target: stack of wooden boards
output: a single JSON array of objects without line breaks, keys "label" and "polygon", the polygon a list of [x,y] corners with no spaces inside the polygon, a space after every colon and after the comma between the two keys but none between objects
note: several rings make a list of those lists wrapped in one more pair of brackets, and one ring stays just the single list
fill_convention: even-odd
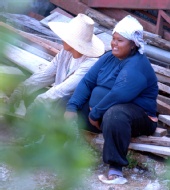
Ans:
[{"label": "stack of wooden boards", "polygon": [[[4,53],[1,60],[0,67],[1,82],[5,77],[8,78],[13,77],[19,79],[12,88],[1,85],[1,99],[6,93],[7,97],[20,81],[22,81],[33,73],[38,71],[45,67],[61,49],[62,47],[61,39],[48,28],[48,21],[69,22],[72,17],[74,16],[69,14],[60,8],[56,8],[49,16],[40,20],[36,20],[36,19],[25,15],[9,14],[0,13],[0,17],[6,20],[9,24],[0,21],[0,31],[1,39],[4,45],[3,50]],[[149,152],[163,156],[170,156],[170,139],[167,134],[168,134],[170,123],[170,98],[169,100],[170,92],[170,72],[168,65],[170,62],[170,56],[167,50],[169,47],[169,42],[165,43],[165,40],[157,37],[158,44],[164,41],[164,48],[156,46],[146,45],[145,47],[145,51],[149,59],[151,60],[153,68],[158,78],[159,83],[158,83],[160,92],[157,100],[159,121],[161,125],[157,130],[153,136],[136,138],[131,140],[130,149]],[[106,52],[112,49],[110,45],[112,37],[112,29],[109,29],[96,22],[94,32],[104,43]],[[102,135],[88,134],[91,140],[103,145],[103,139]],[[151,39],[155,35],[145,32],[145,39]],[[14,29],[15,24],[19,28],[25,30]],[[25,32],[26,29],[30,32]]]}]

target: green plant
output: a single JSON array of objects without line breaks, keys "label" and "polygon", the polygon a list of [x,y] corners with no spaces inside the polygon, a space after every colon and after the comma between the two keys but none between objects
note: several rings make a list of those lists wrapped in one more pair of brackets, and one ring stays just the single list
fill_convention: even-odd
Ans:
[{"label": "green plant", "polygon": [[127,159],[129,163],[128,168],[133,168],[137,166],[138,162],[136,158],[134,157],[134,153],[132,151],[128,151],[127,158]]}]

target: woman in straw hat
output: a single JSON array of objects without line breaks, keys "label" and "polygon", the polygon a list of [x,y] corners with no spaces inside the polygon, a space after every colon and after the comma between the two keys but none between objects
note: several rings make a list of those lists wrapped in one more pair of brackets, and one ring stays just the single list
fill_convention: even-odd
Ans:
[{"label": "woman in straw hat", "polygon": [[94,26],[94,21],[89,17],[83,14],[79,14],[68,23],[56,22],[49,22],[49,26],[53,32],[54,32],[62,39],[63,43],[63,49],[59,52],[48,66],[44,70],[34,74],[29,78],[19,85],[14,91],[8,101],[9,105],[13,107],[13,104],[17,105],[23,97],[29,96],[35,92],[43,88],[54,84],[50,89],[36,97],[31,107],[35,107],[33,105],[45,104],[45,102],[52,102],[56,101],[64,96],[72,94],[75,88],[79,82],[85,74],[90,68],[98,59],[97,57],[101,56],[104,52],[104,45],[102,41],[98,37],[93,34]]},{"label": "woman in straw hat", "polygon": [[156,100],[158,93],[157,79],[154,71],[149,61],[144,53],[143,28],[141,24],[136,19],[129,15],[128,15],[116,25],[113,31],[113,37],[111,43],[112,51],[108,52],[99,59],[96,64],[92,67],[81,81],[68,102],[65,114],[65,119],[73,119],[77,118],[77,111],[80,110],[79,113],[83,114],[83,118],[86,118],[87,125],[88,129],[94,132],[103,133],[104,140],[103,157],[104,162],[109,165],[108,176],[100,175],[99,178],[102,182],[110,184],[122,184],[128,182],[123,176],[122,168],[128,165],[128,160],[126,158],[131,137],[136,137],[142,135],[152,135],[156,128],[157,124],[156,109],[157,105]]}]

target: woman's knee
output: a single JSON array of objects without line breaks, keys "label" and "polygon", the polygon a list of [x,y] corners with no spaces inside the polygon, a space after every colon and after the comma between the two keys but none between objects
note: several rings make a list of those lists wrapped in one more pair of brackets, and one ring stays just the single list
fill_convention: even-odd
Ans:
[{"label": "woman's knee", "polygon": [[129,115],[127,114],[127,110],[124,105],[117,105],[113,106],[107,110],[103,117],[102,124],[102,130],[111,130],[113,132],[115,131],[116,132],[120,131],[125,130],[125,127],[128,128],[130,119],[129,120]]},{"label": "woman's knee", "polygon": [[115,105],[108,109],[105,113],[103,117],[103,120],[120,121],[119,120],[123,121],[121,120],[125,120],[129,117],[127,113],[128,113],[128,111],[125,105],[121,104],[119,105]]}]

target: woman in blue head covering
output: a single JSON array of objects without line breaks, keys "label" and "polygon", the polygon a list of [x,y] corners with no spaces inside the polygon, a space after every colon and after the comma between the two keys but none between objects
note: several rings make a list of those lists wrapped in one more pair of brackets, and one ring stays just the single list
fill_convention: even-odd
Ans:
[{"label": "woman in blue head covering", "polygon": [[103,55],[89,71],[81,81],[77,87],[67,106],[64,118],[69,119],[81,114],[86,120],[88,130],[95,132],[102,132],[104,137],[103,160],[109,167],[108,174],[105,179],[103,175],[98,178],[105,183],[123,183],[127,182],[123,175],[122,168],[128,165],[127,155],[128,149],[130,143],[131,137],[136,137],[142,135],[152,135],[156,129],[158,120],[156,115],[157,107],[157,102],[158,88],[156,75],[148,59],[144,53],[143,28],[141,24],[134,18],[129,15],[116,24],[112,34],[113,36],[111,43],[112,50]]}]

